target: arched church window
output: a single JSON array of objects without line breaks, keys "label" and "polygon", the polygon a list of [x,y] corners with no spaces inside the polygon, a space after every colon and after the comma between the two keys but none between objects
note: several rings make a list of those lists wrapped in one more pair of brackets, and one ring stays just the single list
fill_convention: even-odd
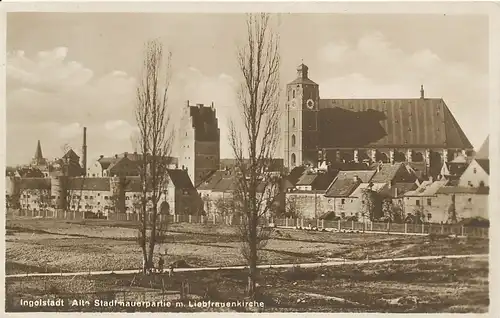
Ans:
[{"label": "arched church window", "polygon": [[295,90],[292,90],[292,98],[295,98]]},{"label": "arched church window", "polygon": [[296,156],[297,155],[293,154],[291,156],[291,165],[294,166],[296,165]]},{"label": "arched church window", "polygon": [[292,127],[296,127],[296,121],[294,117],[292,120]]},{"label": "arched church window", "polygon": [[292,145],[293,146],[295,146],[296,142],[296,138],[295,135],[292,135],[291,139]]}]

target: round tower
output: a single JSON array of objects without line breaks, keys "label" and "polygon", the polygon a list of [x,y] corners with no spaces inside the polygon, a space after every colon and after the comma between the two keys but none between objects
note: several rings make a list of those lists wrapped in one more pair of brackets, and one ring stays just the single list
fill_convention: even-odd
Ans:
[{"label": "round tower", "polygon": [[57,176],[51,178],[51,194],[53,205],[57,210],[63,210],[67,208],[68,181],[68,177],[64,176]]}]

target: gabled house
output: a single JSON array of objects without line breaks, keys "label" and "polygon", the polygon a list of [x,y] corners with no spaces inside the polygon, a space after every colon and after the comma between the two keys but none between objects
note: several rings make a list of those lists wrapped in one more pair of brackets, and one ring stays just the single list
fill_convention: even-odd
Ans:
[{"label": "gabled house", "polygon": [[409,191],[404,194],[404,211],[406,217],[410,216],[415,217],[417,214],[424,222],[434,222],[442,212],[442,205],[437,195],[438,190],[447,185],[449,181],[445,179],[435,181],[431,180],[422,182],[417,188],[417,189]]},{"label": "gabled house", "polygon": [[489,187],[489,159],[473,159],[472,161],[465,170],[460,177],[458,185],[461,187],[473,187],[477,188],[482,187]]},{"label": "gabled house", "polygon": [[[304,171],[302,175],[298,180],[294,188],[290,189],[286,192],[285,205],[286,214],[290,215],[294,214],[299,215],[304,218],[316,218],[330,211],[333,211],[333,206],[328,204],[328,199],[324,196],[327,189],[338,173],[337,171],[327,171],[316,169],[310,169]],[[290,211],[292,206],[295,211]]]},{"label": "gabled house", "polygon": [[330,206],[332,206],[333,210],[337,216],[345,217],[353,215],[358,212],[357,205],[350,205],[354,202],[354,198],[348,198],[362,183],[370,183],[377,170],[362,170],[360,171],[340,171],[326,191],[325,196]]}]

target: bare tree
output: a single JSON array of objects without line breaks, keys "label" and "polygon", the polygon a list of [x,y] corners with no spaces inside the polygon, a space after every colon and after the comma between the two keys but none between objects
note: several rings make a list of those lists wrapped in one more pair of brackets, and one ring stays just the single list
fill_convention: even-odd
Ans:
[{"label": "bare tree", "polygon": [[[270,16],[266,14],[249,14],[246,21],[247,29],[247,36],[245,44],[238,49],[238,63],[242,76],[242,80],[238,93],[240,112],[242,117],[244,130],[238,131],[238,124],[232,119],[230,123],[230,142],[237,163],[236,168],[238,172],[234,197],[243,217],[243,221],[240,227],[241,238],[243,243],[242,254],[247,259],[249,270],[247,291],[250,298],[255,298],[257,274],[258,250],[263,248],[270,235],[269,229],[262,226],[262,220],[267,214],[279,188],[279,183],[270,173],[264,173],[268,165],[272,160],[279,141],[280,131],[279,123],[280,117],[279,97],[280,89],[279,73],[280,69],[279,38],[276,32],[270,27]],[[248,150],[248,160],[244,159],[245,153],[244,149]]]},{"label": "bare tree", "polygon": [[157,234],[164,230],[165,225],[160,222],[158,215],[158,205],[161,198],[167,196],[168,168],[173,137],[173,131],[169,128],[170,120],[167,100],[170,77],[170,64],[171,56],[170,52],[165,56],[162,44],[155,39],[146,43],[141,77],[137,89],[137,100],[135,108],[135,115],[139,132],[136,139],[137,143],[136,147],[143,153],[138,163],[139,173],[141,184],[141,207],[139,215],[139,223],[138,240],[142,250],[144,263],[143,272],[148,272],[153,266],[154,249],[159,242]]}]

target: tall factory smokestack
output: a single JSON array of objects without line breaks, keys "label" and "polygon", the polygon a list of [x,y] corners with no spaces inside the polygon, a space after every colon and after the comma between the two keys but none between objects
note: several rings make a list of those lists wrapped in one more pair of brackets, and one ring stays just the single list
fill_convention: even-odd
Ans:
[{"label": "tall factory smokestack", "polygon": [[86,138],[87,132],[87,127],[83,127],[83,136],[82,155],[82,161],[83,175],[85,176],[87,172],[87,142]]}]

